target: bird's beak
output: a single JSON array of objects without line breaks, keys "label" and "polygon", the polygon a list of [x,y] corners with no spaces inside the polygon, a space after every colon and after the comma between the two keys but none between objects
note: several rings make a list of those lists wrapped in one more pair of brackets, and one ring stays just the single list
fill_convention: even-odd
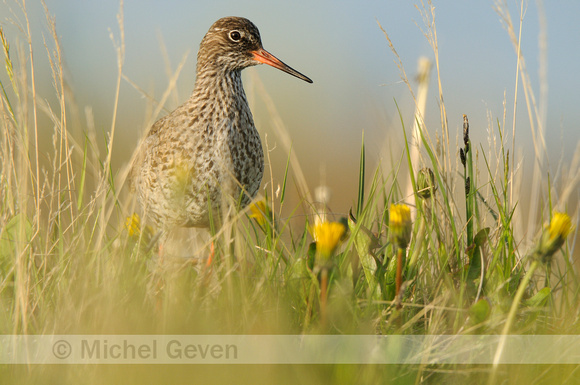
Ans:
[{"label": "bird's beak", "polygon": [[309,83],[314,83],[311,79],[297,71],[293,69],[281,61],[264,49],[260,47],[260,49],[250,52],[253,54],[253,59],[260,63],[266,64],[281,70],[296,77],[305,81]]}]

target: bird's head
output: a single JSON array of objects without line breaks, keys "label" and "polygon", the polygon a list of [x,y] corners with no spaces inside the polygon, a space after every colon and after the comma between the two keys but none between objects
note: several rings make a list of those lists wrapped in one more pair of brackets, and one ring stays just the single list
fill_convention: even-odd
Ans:
[{"label": "bird's head", "polygon": [[259,64],[267,64],[308,82],[312,84],[312,80],[282,62],[263,48],[258,28],[250,20],[240,17],[226,17],[220,19],[213,24],[201,42],[198,57],[198,68],[210,67],[222,69],[228,71],[239,71],[247,67]]}]

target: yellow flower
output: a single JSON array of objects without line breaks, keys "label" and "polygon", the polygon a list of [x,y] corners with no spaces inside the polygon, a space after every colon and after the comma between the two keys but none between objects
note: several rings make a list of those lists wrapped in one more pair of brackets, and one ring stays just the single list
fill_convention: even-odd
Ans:
[{"label": "yellow flower", "polygon": [[129,217],[126,218],[125,225],[126,230],[127,230],[130,237],[136,236],[138,237],[141,231],[141,229],[140,218],[138,214],[135,213]]},{"label": "yellow flower", "polygon": [[153,229],[149,226],[141,227],[141,223],[139,215],[137,213],[133,213],[132,215],[126,218],[125,224],[125,228],[127,231],[129,236],[136,238],[142,237],[147,243],[152,238],[153,234]]},{"label": "yellow flower", "polygon": [[263,228],[267,224],[269,216],[269,209],[265,200],[260,200],[253,204],[250,208],[251,214],[248,216],[255,219],[259,226]]},{"label": "yellow flower", "polygon": [[405,249],[410,241],[412,226],[411,216],[409,207],[403,204],[391,204],[389,211],[389,232],[391,241],[400,248]]},{"label": "yellow flower", "polygon": [[549,258],[557,251],[559,250],[572,230],[572,225],[570,217],[564,213],[555,212],[549,225],[544,228],[537,251],[543,262],[549,262]]},{"label": "yellow flower", "polygon": [[311,227],[311,232],[315,242],[316,242],[316,250],[320,257],[327,259],[331,257],[339,244],[346,231],[344,224],[337,222],[320,222]]},{"label": "yellow flower", "polygon": [[562,238],[564,241],[572,231],[572,226],[570,217],[564,213],[555,212],[549,226],[550,239],[552,240],[558,238]]}]

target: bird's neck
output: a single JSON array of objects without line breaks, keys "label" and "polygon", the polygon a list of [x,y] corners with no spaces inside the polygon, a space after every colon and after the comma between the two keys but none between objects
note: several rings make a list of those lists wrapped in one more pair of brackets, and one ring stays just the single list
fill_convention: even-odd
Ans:
[{"label": "bird's neck", "polygon": [[192,98],[199,101],[205,101],[211,104],[218,109],[238,110],[247,108],[248,103],[246,97],[243,87],[240,70],[230,71],[208,68],[198,69],[197,76]]}]

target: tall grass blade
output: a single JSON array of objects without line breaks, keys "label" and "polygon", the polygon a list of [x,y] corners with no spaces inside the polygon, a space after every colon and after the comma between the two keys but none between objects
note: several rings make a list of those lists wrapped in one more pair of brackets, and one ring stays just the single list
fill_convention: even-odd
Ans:
[{"label": "tall grass blade", "polygon": [[363,131],[362,137],[361,150],[360,154],[359,173],[358,186],[357,207],[356,211],[357,213],[357,217],[360,217],[364,206],[365,182],[365,150],[364,135]]}]

